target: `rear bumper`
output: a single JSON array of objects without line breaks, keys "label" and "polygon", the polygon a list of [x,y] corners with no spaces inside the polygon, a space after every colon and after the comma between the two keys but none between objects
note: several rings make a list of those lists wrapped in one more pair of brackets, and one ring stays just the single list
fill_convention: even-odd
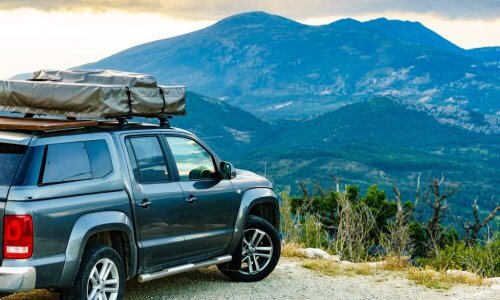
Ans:
[{"label": "rear bumper", "polygon": [[36,278],[36,269],[33,267],[0,267],[0,292],[16,292],[27,291],[31,290],[35,288]]}]

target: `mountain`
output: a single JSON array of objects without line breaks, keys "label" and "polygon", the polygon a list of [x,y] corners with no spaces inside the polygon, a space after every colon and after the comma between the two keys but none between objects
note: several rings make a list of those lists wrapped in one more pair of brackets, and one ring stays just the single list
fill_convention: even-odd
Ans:
[{"label": "mountain", "polygon": [[370,29],[376,32],[381,33],[391,38],[400,40],[415,44],[429,47],[460,54],[464,54],[466,51],[458,46],[449,41],[433,31],[429,29],[419,22],[404,21],[396,20],[389,20],[386,18],[380,18],[364,22],[359,22],[359,26],[366,29]]},{"label": "mountain", "polygon": [[[264,142],[271,132],[277,130],[274,126],[263,121],[251,114],[247,112],[216,99],[192,92],[188,92],[186,97],[187,115],[180,117],[175,117],[170,120],[171,126],[181,128],[192,132],[201,138],[223,159],[230,160]],[[151,122],[151,120],[143,118],[135,118],[135,121],[146,122]]]},{"label": "mountain", "polygon": [[172,126],[188,130],[194,133],[207,142],[214,151],[223,159],[230,160],[240,153],[247,151],[265,141],[270,132],[276,130],[273,126],[259,119],[253,115],[247,112],[215,99],[188,91],[187,98],[187,116],[183,117],[174,117],[170,122]]},{"label": "mountain", "polygon": [[484,62],[489,62],[494,63],[498,66],[499,63],[500,65],[500,47],[484,47],[480,48],[476,48],[468,50],[467,51],[468,55]]},{"label": "mountain", "polygon": [[363,189],[376,182],[386,190],[390,192],[392,183],[396,183],[406,192],[405,197],[413,198],[418,176],[424,184],[433,177],[445,175],[447,180],[460,183],[459,193],[454,197],[458,208],[469,207],[471,199],[479,196],[485,207],[495,207],[495,198],[498,194],[498,171],[500,167],[500,134],[484,134],[441,123],[425,112],[417,109],[412,105],[398,100],[382,97],[349,105],[310,120],[282,124],[281,129],[271,136],[265,144],[241,157],[235,164],[268,175],[280,190],[289,185],[296,194],[298,182],[306,182],[311,188],[317,184],[328,187],[332,187],[332,179],[330,175],[341,176],[345,183],[360,185]]},{"label": "mountain", "polygon": [[156,76],[162,84],[184,84],[193,90],[223,100],[268,120],[291,119],[305,119],[340,107],[346,104],[373,98],[378,95],[392,95],[414,103],[423,103],[440,106],[445,105],[494,116],[498,110],[500,71],[496,65],[489,64],[470,56],[463,50],[418,23],[380,19],[364,22],[348,19],[321,26],[309,26],[281,17],[259,12],[253,12],[230,17],[199,31],[134,47],[94,63],[82,66],[88,68],[105,68],[149,73]]}]

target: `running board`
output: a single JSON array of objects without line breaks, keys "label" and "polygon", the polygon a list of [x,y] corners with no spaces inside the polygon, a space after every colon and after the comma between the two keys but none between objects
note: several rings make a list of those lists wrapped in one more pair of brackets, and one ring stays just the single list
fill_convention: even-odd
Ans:
[{"label": "running board", "polygon": [[210,260],[204,261],[197,263],[191,263],[183,265],[165,269],[160,271],[148,274],[141,274],[137,277],[139,282],[145,282],[177,274],[210,266],[229,262],[233,259],[231,255],[224,255]]}]

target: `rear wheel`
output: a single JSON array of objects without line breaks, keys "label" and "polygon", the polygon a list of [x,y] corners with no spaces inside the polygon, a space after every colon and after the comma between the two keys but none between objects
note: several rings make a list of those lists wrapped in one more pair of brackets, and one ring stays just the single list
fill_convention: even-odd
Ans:
[{"label": "rear wheel", "polygon": [[220,271],[233,281],[252,282],[261,280],[266,277],[275,269],[280,257],[281,246],[278,232],[270,223],[263,219],[255,216],[250,216],[245,229],[242,243],[242,257],[240,270],[234,271],[224,269],[219,266]]},{"label": "rear wheel", "polygon": [[86,249],[78,272],[74,284],[72,288],[61,293],[61,298],[66,299],[85,299],[98,300],[102,299],[107,300],[118,300],[123,298],[125,280],[124,282],[125,274],[122,259],[116,251],[109,247],[101,245],[95,245]]}]

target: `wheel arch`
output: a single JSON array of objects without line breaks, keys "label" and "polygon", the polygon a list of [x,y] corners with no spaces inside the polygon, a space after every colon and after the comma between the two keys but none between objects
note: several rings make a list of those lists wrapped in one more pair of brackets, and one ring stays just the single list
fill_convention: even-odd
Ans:
[{"label": "wheel arch", "polygon": [[[74,224],[67,246],[65,256],[66,257],[59,285],[63,287],[68,287],[72,285],[78,271],[83,255],[86,246],[88,242],[94,243],[93,237],[107,233],[110,233],[109,237],[115,239],[118,234],[126,238],[129,258],[125,259],[127,274],[128,279],[136,275],[137,269],[137,249],[132,222],[128,216],[122,212],[116,211],[105,211],[92,213],[81,216]],[[112,246],[115,241],[111,241]],[[116,233],[112,235],[110,232]]]},{"label": "wheel arch", "polygon": [[[240,244],[242,235],[249,216],[253,213],[254,215],[265,218],[263,219],[269,218],[268,220],[279,232],[279,222],[280,218],[279,209],[279,202],[273,190],[269,188],[255,188],[246,191],[242,197],[235,226],[235,230],[232,241],[229,247],[229,253],[233,253]],[[272,214],[268,212],[272,210]]]}]

